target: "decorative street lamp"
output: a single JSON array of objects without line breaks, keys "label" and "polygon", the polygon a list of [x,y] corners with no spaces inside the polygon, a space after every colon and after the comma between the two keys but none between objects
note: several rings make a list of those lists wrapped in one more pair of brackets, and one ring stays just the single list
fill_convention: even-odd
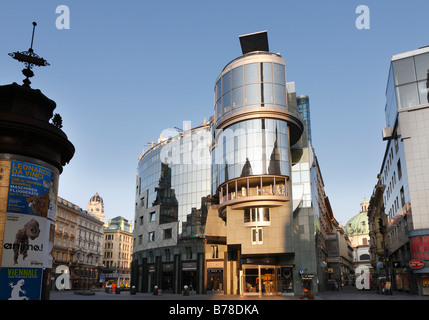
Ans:
[{"label": "decorative street lamp", "polygon": [[35,66],[41,67],[44,66],[49,66],[50,64],[44,59],[35,54],[33,50],[33,45],[35,29],[37,23],[33,21],[33,30],[32,34],[31,45],[28,51],[24,51],[20,52],[18,51],[8,54],[13,58],[20,62],[22,62],[25,64],[26,68],[22,70],[23,75],[27,77],[23,81],[25,86],[30,86],[30,82],[29,78],[33,77],[34,73],[31,69]]}]

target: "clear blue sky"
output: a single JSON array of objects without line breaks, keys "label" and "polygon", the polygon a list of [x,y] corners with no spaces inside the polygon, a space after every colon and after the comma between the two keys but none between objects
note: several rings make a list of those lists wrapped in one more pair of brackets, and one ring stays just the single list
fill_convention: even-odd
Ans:
[{"label": "clear blue sky", "polygon": [[[182,126],[182,121],[191,121],[194,127],[213,114],[213,89],[216,78],[227,63],[241,54],[238,35],[267,30],[271,52],[280,52],[287,63],[287,81],[295,81],[297,93],[310,96],[313,144],[320,164],[326,191],[337,219],[344,224],[359,211],[364,196],[370,198],[382,161],[385,145],[381,138],[381,131],[384,126],[385,91],[391,55],[416,49],[429,44],[429,2],[425,0],[395,1],[378,0],[274,1],[233,0],[205,1],[201,0],[161,1],[76,1],[56,0],[22,1],[2,0],[0,4],[0,84],[22,83],[22,65],[8,56],[9,52],[27,50],[30,45],[33,20],[38,23],[33,47],[36,53],[47,60],[52,66],[35,69],[31,84],[57,103],[57,111],[63,118],[63,129],[76,148],[76,155],[65,168],[60,180],[59,195],[85,209],[89,198],[97,192],[104,198],[106,219],[122,216],[134,222],[135,175],[139,156],[147,142],[155,141],[164,129]],[[56,7],[65,4],[70,8],[70,29],[56,29]],[[355,23],[359,15],[355,11],[358,5],[367,5],[370,11],[370,30],[357,30]]]}]

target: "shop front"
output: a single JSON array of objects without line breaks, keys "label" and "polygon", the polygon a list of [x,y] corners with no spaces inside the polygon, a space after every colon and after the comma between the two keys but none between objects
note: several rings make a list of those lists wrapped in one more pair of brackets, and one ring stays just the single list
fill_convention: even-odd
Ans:
[{"label": "shop front", "polygon": [[150,264],[147,266],[148,274],[148,278],[147,276],[148,281],[147,283],[148,287],[147,288],[147,292],[151,292],[153,291],[155,286],[158,286],[155,264]]},{"label": "shop front", "polygon": [[293,294],[293,286],[292,267],[288,266],[268,265],[243,265],[242,269],[240,272],[240,295],[272,295]]},{"label": "shop front", "polygon": [[413,273],[415,277],[415,281],[417,286],[417,294],[424,296],[425,296],[429,295],[429,267],[425,267],[418,270],[413,270]]},{"label": "shop front", "polygon": [[207,260],[206,262],[207,278],[207,285],[206,283],[207,292],[212,291],[223,291],[223,272],[224,264],[223,260],[219,259],[215,260],[215,259],[211,260]]},{"label": "shop front", "polygon": [[197,262],[182,262],[182,283],[181,288],[184,288],[184,285],[188,287],[190,291],[198,291],[198,285],[197,266]]},{"label": "shop front", "polygon": [[172,293],[174,288],[173,289],[173,285],[174,263],[164,263],[162,266],[162,279],[161,288],[163,292],[167,292]]}]

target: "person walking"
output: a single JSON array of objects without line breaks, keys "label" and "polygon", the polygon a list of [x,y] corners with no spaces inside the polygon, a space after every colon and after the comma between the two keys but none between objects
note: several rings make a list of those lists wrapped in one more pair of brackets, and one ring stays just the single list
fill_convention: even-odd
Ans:
[{"label": "person walking", "polygon": [[314,300],[314,296],[313,295],[308,288],[304,288],[304,295],[298,298],[297,300],[302,300],[306,298],[309,300]]}]

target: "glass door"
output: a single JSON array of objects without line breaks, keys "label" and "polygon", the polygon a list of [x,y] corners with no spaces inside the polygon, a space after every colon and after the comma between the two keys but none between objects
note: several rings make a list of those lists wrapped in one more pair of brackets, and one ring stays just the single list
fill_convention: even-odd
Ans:
[{"label": "glass door", "polygon": [[244,295],[274,295],[281,294],[281,284],[280,269],[278,266],[260,265],[255,265],[253,266],[243,266],[242,283],[242,291]]},{"label": "glass door", "polygon": [[252,267],[243,269],[243,283],[244,289],[243,287],[244,294],[259,294],[260,290],[259,275],[259,271],[257,265],[256,267]]},{"label": "glass door", "polygon": [[273,267],[262,267],[260,268],[261,276],[261,284],[262,294],[267,294],[272,295],[276,293],[277,291],[277,284],[276,269]]}]

